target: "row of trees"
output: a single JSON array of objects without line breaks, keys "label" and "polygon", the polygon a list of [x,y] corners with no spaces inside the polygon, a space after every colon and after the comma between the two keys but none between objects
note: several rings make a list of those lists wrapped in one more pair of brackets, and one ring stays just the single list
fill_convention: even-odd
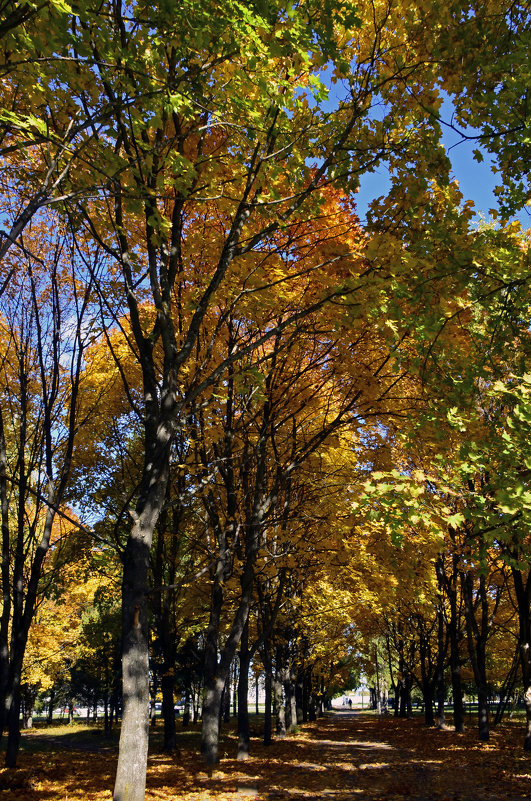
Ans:
[{"label": "row of trees", "polygon": [[[461,669],[466,662],[478,694],[480,739],[489,739],[489,696],[496,687],[504,696],[515,687],[517,663],[521,663],[521,692],[526,701],[527,723],[525,749],[531,749],[529,694],[529,527],[529,448],[525,431],[529,413],[528,334],[527,319],[529,304],[526,282],[529,264],[529,247],[513,232],[515,249],[497,253],[496,280],[505,285],[498,302],[486,308],[487,285],[471,307],[466,326],[460,322],[452,335],[458,348],[453,353],[442,346],[436,385],[453,387],[451,408],[436,393],[410,429],[406,426],[386,440],[387,457],[394,468],[373,473],[361,505],[372,507],[373,527],[410,551],[405,563],[413,573],[416,591],[405,595],[396,589],[379,625],[395,650],[402,682],[415,679],[424,696],[427,723],[433,722],[433,702],[436,697],[439,716],[443,716],[444,670],[450,667],[455,725],[459,731],[463,724]],[[478,233],[491,245],[497,234],[488,228]],[[426,376],[424,387],[430,386],[432,380]]]},{"label": "row of trees", "polygon": [[[208,764],[217,761],[219,709],[237,651],[243,679],[260,653],[268,685],[293,663],[317,670],[361,615],[401,606],[378,577],[385,564],[405,564],[406,545],[423,536],[433,549],[447,529],[468,543],[470,562],[484,570],[478,531],[518,531],[525,551],[527,501],[525,439],[516,434],[525,394],[528,251],[524,238],[510,226],[473,231],[440,140],[443,91],[453,96],[456,111],[451,126],[474,126],[502,176],[500,208],[503,215],[521,207],[526,198],[528,15],[524,3],[447,3],[407,8],[398,3],[227,3],[187,2],[178,15],[166,4],[66,4],[58,0],[23,7],[5,0],[0,28],[2,197],[1,288],[3,385],[0,424],[0,498],[2,509],[2,603],[0,625],[1,728],[9,727],[7,764],[16,763],[23,662],[42,611],[66,592],[70,563],[86,571],[100,653],[114,653],[110,598],[117,598],[113,582],[121,581],[122,723],[115,800],[139,801],[144,797],[151,648],[161,683],[171,744],[175,675],[181,650],[202,643],[202,749]],[[361,176],[382,163],[393,178],[389,196],[373,204],[368,228],[362,231],[351,199]],[[506,399],[491,421],[480,403],[492,391]],[[491,461],[512,471],[508,494],[494,481]],[[424,568],[445,559],[442,547],[425,552]],[[382,560],[372,555],[367,536],[378,530]],[[454,465],[445,449],[452,441],[461,456]],[[474,580],[461,583],[474,605]],[[488,492],[475,490],[483,471]],[[520,634],[523,661],[529,636]],[[458,556],[455,575],[466,571]],[[326,670],[319,668],[321,696]]]}]

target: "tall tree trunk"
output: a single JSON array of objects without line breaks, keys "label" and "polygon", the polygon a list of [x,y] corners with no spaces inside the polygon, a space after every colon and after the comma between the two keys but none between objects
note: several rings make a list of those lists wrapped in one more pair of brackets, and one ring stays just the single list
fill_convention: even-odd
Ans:
[{"label": "tall tree trunk", "polygon": [[433,685],[431,681],[427,680],[422,687],[422,692],[425,709],[425,724],[428,726],[433,726],[435,721],[434,717],[433,700],[434,700]]},{"label": "tall tree trunk", "polygon": [[192,718],[194,725],[198,722],[200,718],[201,703],[202,687],[202,683],[200,680],[197,685],[198,686],[194,686],[192,697]]},{"label": "tall tree trunk", "polygon": [[249,680],[248,682],[251,655],[249,649],[249,628],[247,619],[244,627],[240,643],[239,660],[238,703],[238,743],[237,760],[245,760],[249,757],[250,745],[250,728],[249,721],[248,700]]},{"label": "tall tree trunk", "polygon": [[482,683],[483,684],[477,686],[478,700],[478,738],[482,741],[488,741],[490,737],[489,716],[489,695],[487,685]]},{"label": "tall tree trunk", "polygon": [[191,701],[191,689],[188,683],[185,687],[184,698],[184,705],[182,723],[183,727],[185,728],[189,727],[191,714],[190,715]]},{"label": "tall tree trunk", "polygon": [[459,651],[452,637],[451,642],[451,650],[450,659],[451,677],[454,725],[455,731],[460,733],[464,731],[465,725],[465,719],[463,699],[463,694],[461,676],[461,664]]},{"label": "tall tree trunk", "polygon": [[453,707],[454,713],[454,725],[455,731],[460,733],[464,731],[465,725],[465,719],[463,701],[463,694],[461,676],[460,635],[457,590],[457,559],[454,555],[453,560],[453,572],[451,577],[448,582],[447,589],[450,602],[450,619],[449,623],[450,635],[450,663]]},{"label": "tall tree trunk", "polygon": [[524,751],[531,751],[531,612],[530,608],[531,596],[531,570],[524,581],[522,572],[513,566],[512,572],[518,609],[519,623],[519,647],[526,716],[526,729],[524,741]]},{"label": "tall tree trunk", "polygon": [[3,413],[0,404],[0,504],[1,526],[1,561],[2,611],[0,619],[0,740],[5,726],[5,699],[7,692],[7,687],[9,664],[9,636],[11,609],[10,578],[11,551],[10,542],[9,510],[7,480],[7,453],[4,430]]},{"label": "tall tree trunk", "polygon": [[221,717],[223,722],[227,724],[230,723],[231,695],[231,670],[229,669],[222,698],[222,713]]},{"label": "tall tree trunk", "polygon": [[55,699],[55,686],[51,688],[49,701],[48,704],[47,717],[46,721],[48,725],[51,725],[53,721],[53,715]]},{"label": "tall tree trunk", "polygon": [[285,714],[286,728],[288,733],[294,729],[297,723],[297,719],[295,697],[295,690],[294,679],[290,667],[286,667],[284,674],[284,682],[283,680],[285,703]]},{"label": "tall tree trunk", "polygon": [[[465,603],[465,614],[468,648],[478,695],[478,738],[483,741],[488,741],[490,736],[489,725],[488,684],[487,680],[486,649],[490,626],[489,604],[486,579],[485,575],[480,575],[477,596],[480,606],[480,624],[476,619],[473,597],[474,593],[472,573],[462,573],[462,584]],[[496,608],[500,597],[499,592],[495,601]]]},{"label": "tall tree trunk", "polygon": [[107,738],[110,734],[110,730],[109,709],[108,695],[106,692],[104,699],[104,734]]},{"label": "tall tree trunk", "polygon": [[437,665],[433,661],[431,638],[433,627],[427,625],[426,621],[422,619],[419,622],[419,653],[421,673],[421,689],[423,698],[425,713],[425,724],[429,726],[434,725],[434,694]]},{"label": "tall tree trunk", "polygon": [[164,738],[163,747],[165,751],[173,751],[176,747],[176,731],[174,701],[174,692],[175,676],[173,670],[165,670],[161,678],[162,702],[162,712],[164,724]]},{"label": "tall tree trunk", "polygon": [[439,577],[446,591],[450,607],[450,618],[448,623],[450,646],[450,664],[453,708],[454,726],[456,732],[463,733],[465,726],[465,718],[461,674],[461,661],[460,648],[461,630],[460,619],[459,570],[460,550],[456,544],[457,540],[457,531],[450,526],[449,535],[454,547],[451,557],[451,570],[447,573],[442,566],[439,570]]},{"label": "tall tree trunk", "polygon": [[17,759],[20,740],[20,714],[21,698],[20,687],[17,683],[13,691],[11,704],[8,716],[8,737],[5,761],[6,767],[11,768],[16,766]]},{"label": "tall tree trunk", "polygon": [[216,676],[205,684],[202,708],[201,751],[208,766],[215,765],[219,760],[219,740],[220,706],[225,682],[222,676]]},{"label": "tall tree trunk", "polygon": [[437,631],[437,656],[435,681],[436,687],[437,709],[437,725],[442,729],[445,724],[445,698],[446,692],[444,672],[448,645],[448,639],[446,631],[444,608],[445,577],[444,566],[444,557],[440,554],[435,563],[438,585]]},{"label": "tall tree trunk", "polygon": [[205,638],[204,663],[203,675],[204,683],[202,714],[201,751],[208,765],[212,765],[218,762],[218,748],[221,698],[225,684],[226,676],[219,675],[218,664],[218,640],[223,599],[223,578],[225,566],[224,555],[222,550],[222,558],[218,559],[214,581],[211,594],[211,607],[208,627]]},{"label": "tall tree trunk", "polygon": [[302,679],[303,683],[302,688],[302,723],[308,722],[309,716],[309,705],[311,694],[311,672],[308,666],[303,673]]},{"label": "tall tree trunk", "polygon": [[272,741],[272,712],[273,680],[272,661],[269,652],[268,646],[264,646],[262,656],[262,660],[264,668],[264,688],[265,692],[264,729],[264,736],[263,734],[264,745],[269,746]]},{"label": "tall tree trunk", "polygon": [[222,580],[213,588],[213,600],[209,624],[205,640],[204,684],[202,717],[201,752],[208,766],[216,764],[219,760],[219,719],[222,696],[243,630],[248,618],[252,581],[244,581],[245,587],[228,636],[218,658],[217,657],[217,647],[219,632],[219,625],[223,600]]},{"label": "tall tree trunk", "polygon": [[151,491],[144,502],[142,495],[135,516],[135,522],[127,543],[123,559],[122,604],[122,672],[123,706],[118,762],[113,801],[144,801],[149,731],[149,688],[148,579],[149,557],[155,525],[162,509],[168,477],[167,464],[162,464],[160,455],[152,454],[153,463],[146,451],[146,461],[149,467],[154,463],[158,468],[156,477],[150,476],[147,467],[143,479]]},{"label": "tall tree trunk", "polygon": [[234,663],[233,674],[233,683],[232,706],[232,711],[233,717],[237,717],[238,703],[238,689],[237,691],[239,681],[238,670],[238,664],[236,659]]},{"label": "tall tree trunk", "polygon": [[300,668],[297,673],[295,684],[295,696],[296,722],[298,726],[303,723],[305,715],[304,710],[304,672]]},{"label": "tall tree trunk", "polygon": [[445,724],[445,697],[446,693],[444,673],[444,668],[446,652],[446,639],[444,635],[444,617],[442,609],[438,609],[438,632],[437,637],[438,641],[437,660],[436,674],[435,678],[436,688],[437,710],[437,725],[442,729]]},{"label": "tall tree trunk", "polygon": [[285,710],[283,696],[283,691],[282,674],[284,668],[282,658],[281,649],[277,649],[276,666],[275,674],[273,682],[273,686],[274,706],[276,718],[276,733],[278,738],[282,739],[286,737],[286,727]]}]

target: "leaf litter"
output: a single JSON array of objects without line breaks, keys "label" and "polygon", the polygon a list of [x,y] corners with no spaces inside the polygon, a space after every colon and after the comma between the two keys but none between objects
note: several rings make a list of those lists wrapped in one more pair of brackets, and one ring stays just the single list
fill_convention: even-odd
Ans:
[{"label": "leaf litter", "polygon": [[[234,734],[223,736],[221,761],[214,771],[206,771],[197,750],[197,741],[187,735],[186,746],[171,755],[152,749],[148,765],[146,801],[317,801],[324,798],[333,801],[507,801],[531,800],[531,755],[523,752],[521,723],[508,724],[495,728],[488,743],[479,743],[474,727],[459,735],[449,729],[426,728],[420,720],[400,720],[353,713],[333,713],[318,721],[303,725],[297,733],[266,748],[257,737],[251,740],[251,757],[244,762],[231,758],[237,747]],[[0,770],[2,801],[25,799],[38,801],[111,801],[117,749],[110,749],[106,742],[89,750],[84,743],[78,750],[71,741],[67,751],[61,747],[60,737],[53,737],[44,730],[23,734],[23,742],[31,744],[21,755],[16,771]]]}]

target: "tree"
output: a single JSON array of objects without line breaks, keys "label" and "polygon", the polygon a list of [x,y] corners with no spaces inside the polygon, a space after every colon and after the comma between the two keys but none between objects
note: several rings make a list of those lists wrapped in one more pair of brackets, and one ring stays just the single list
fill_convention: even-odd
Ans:
[{"label": "tree", "polygon": [[1,367],[3,375],[3,391],[0,403],[0,490],[2,525],[2,614],[0,622],[0,730],[8,723],[9,734],[6,758],[9,767],[15,764],[18,747],[21,672],[30,628],[39,595],[43,589],[42,570],[50,545],[56,519],[63,505],[78,422],[77,405],[84,346],[88,331],[84,328],[90,294],[90,281],[79,289],[77,281],[79,267],[72,242],[59,226],[56,234],[48,233],[44,221],[31,232],[40,239],[40,259],[30,255],[26,264],[17,259],[16,277],[2,296],[2,318]]},{"label": "tree", "polygon": [[[16,3],[6,0],[2,5],[2,21],[0,25],[0,73],[1,77],[0,154],[2,161],[1,182],[3,222],[7,229],[0,232],[1,296],[14,273],[13,262],[6,264],[5,256],[13,246],[22,251],[29,246],[21,241],[21,236],[33,219],[67,198],[74,198],[89,188],[93,191],[102,182],[102,173],[85,167],[93,161],[91,150],[101,134],[105,111],[103,107],[93,108],[86,101],[91,88],[83,71],[72,69],[73,58],[80,57],[76,50],[76,22],[69,5],[61,0],[44,0],[40,2]],[[76,11],[78,24],[93,12],[77,2]]]},{"label": "tree", "polygon": [[[494,630],[501,589],[499,574],[503,558],[518,571],[524,561],[520,549],[524,540],[528,500],[525,445],[517,445],[512,432],[519,428],[511,413],[521,414],[525,405],[509,399],[514,386],[525,397],[522,381],[528,358],[528,330],[524,311],[529,303],[527,281],[523,278],[528,258],[528,244],[515,225],[496,230],[489,226],[481,228],[469,239],[479,271],[459,294],[456,307],[439,325],[437,336],[430,341],[423,357],[421,345],[416,353],[426,391],[426,404],[408,436],[405,426],[399,439],[407,444],[399,469],[376,476],[382,481],[372,498],[377,500],[385,521],[398,538],[404,526],[420,523],[447,540],[438,567],[441,588],[448,600],[450,651],[456,729],[463,725],[460,670],[463,657],[459,644],[460,632],[466,631],[470,657],[478,691],[480,710],[480,738],[488,738],[487,665],[486,645]],[[519,586],[522,608],[526,607],[525,582],[512,574]],[[520,633],[520,642],[526,642],[525,621]],[[418,446],[421,429],[425,444],[423,449]]]},{"label": "tree", "polygon": [[[387,159],[397,179],[393,210],[414,217],[426,193],[427,175],[440,176],[444,185],[449,164],[437,144],[440,128],[433,112],[441,100],[435,87],[442,66],[431,54],[460,28],[462,6],[430,10],[428,27],[423,9],[406,15],[401,7],[320,3],[284,7],[273,2],[246,7],[231,2],[220,16],[217,7],[188,2],[177,23],[172,8],[103,4],[96,16],[82,8],[68,15],[66,29],[75,31],[75,41],[51,42],[53,68],[42,81],[83,109],[86,129],[90,134],[90,154],[76,182],[78,192],[95,185],[93,167],[98,171],[100,193],[67,205],[73,222],[86,228],[114,262],[106,281],[115,289],[105,313],[119,319],[127,302],[136,357],[142,371],[143,397],[140,405],[145,459],[124,561],[123,624],[124,717],[115,798],[125,801],[143,797],[147,738],[148,651],[147,574],[153,532],[167,497],[171,445],[185,418],[184,410],[259,340],[237,349],[222,362],[207,361],[189,372],[201,329],[222,285],[235,287],[231,312],[241,314],[242,292],[258,291],[263,284],[248,266],[248,255],[260,252],[266,270],[276,261],[277,247],[273,234],[317,214],[323,185],[333,180],[353,189],[358,175]],[[191,213],[217,197],[231,218],[205,262],[182,257]],[[326,92],[317,73],[327,63],[344,99],[331,114],[320,105]],[[201,276],[188,319],[178,326],[179,293],[193,274]],[[296,249],[292,243],[275,285],[297,282]],[[411,265],[401,259],[399,275],[393,274],[387,290],[405,292],[411,278]],[[328,300],[352,296],[353,288],[342,281],[334,291],[315,300],[316,309]],[[459,63],[450,57],[443,60],[446,77],[459,70]],[[284,331],[300,319],[297,312],[278,323]],[[155,312],[148,321],[141,311],[148,303]],[[382,250],[372,261],[374,271],[380,270]],[[376,103],[382,106],[381,120],[370,113]]]},{"label": "tree", "polygon": [[[92,570],[91,549],[93,544],[86,531],[79,531],[74,524],[60,519],[55,521],[50,549],[43,573],[41,591],[28,637],[21,680],[24,704],[24,727],[33,710],[32,701],[38,696],[49,695],[49,717],[50,721],[54,698],[61,696],[72,711],[74,699],[72,693],[72,671],[81,654],[86,651],[86,632],[83,622],[84,616],[94,603],[94,596],[107,580]],[[91,655],[95,663],[99,657],[95,647]]]}]

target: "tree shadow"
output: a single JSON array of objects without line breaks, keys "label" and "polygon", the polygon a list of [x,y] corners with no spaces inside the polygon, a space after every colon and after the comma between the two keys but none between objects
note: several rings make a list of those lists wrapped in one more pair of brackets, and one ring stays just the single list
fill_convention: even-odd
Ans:
[{"label": "tree shadow", "polygon": [[[179,747],[173,754],[162,753],[158,734],[153,738],[148,765],[146,801],[256,801],[323,801],[384,801],[520,801],[531,796],[531,774],[528,755],[522,751],[520,730],[505,726],[494,731],[488,744],[477,742],[475,728],[462,734],[425,727],[420,720],[408,721],[364,715],[344,716],[333,714],[314,723],[304,725],[299,732],[266,748],[258,738],[251,739],[251,757],[242,763],[235,759],[237,744],[233,727],[224,731],[221,743],[221,764],[208,773],[198,753],[198,731],[181,732]],[[35,744],[21,755],[20,768],[15,771],[0,770],[0,789],[13,791],[13,797],[53,801],[82,797],[88,801],[110,797],[116,765],[116,746],[104,746],[106,739],[94,737],[92,745],[86,732],[76,743],[75,732],[52,739],[39,738],[45,747],[38,752]]]}]

